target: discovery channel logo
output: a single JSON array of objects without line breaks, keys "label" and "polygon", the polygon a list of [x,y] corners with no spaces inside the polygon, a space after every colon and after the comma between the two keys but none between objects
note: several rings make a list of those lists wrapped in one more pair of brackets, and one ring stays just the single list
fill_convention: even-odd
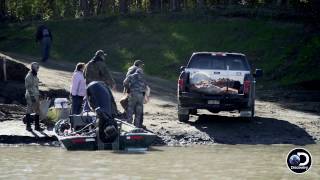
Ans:
[{"label": "discovery channel logo", "polygon": [[287,156],[287,164],[289,169],[293,172],[299,174],[305,173],[306,172],[311,168],[312,162],[311,154],[306,150],[302,148],[297,148],[292,150],[291,150],[289,154]]}]

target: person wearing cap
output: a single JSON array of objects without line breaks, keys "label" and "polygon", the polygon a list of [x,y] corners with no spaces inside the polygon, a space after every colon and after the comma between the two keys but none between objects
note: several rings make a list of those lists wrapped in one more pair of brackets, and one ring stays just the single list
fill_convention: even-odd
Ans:
[{"label": "person wearing cap", "polygon": [[39,64],[36,62],[32,62],[31,65],[30,70],[26,76],[25,79],[25,86],[26,90],[25,97],[27,102],[26,121],[26,130],[31,131],[32,131],[31,126],[32,119],[31,117],[31,113],[35,113],[34,119],[35,123],[35,130],[40,131],[44,130],[40,128],[39,117],[40,110],[39,97],[40,96],[39,89],[39,80],[37,76],[38,74],[39,68]]},{"label": "person wearing cap", "polygon": [[142,68],[144,65],[143,61],[141,60],[135,60],[133,65],[130,67],[129,67],[127,72],[126,77],[131,74],[135,73],[135,72],[138,68]]},{"label": "person wearing cap", "polygon": [[84,71],[84,76],[86,80],[86,84],[88,84],[92,82],[93,81],[101,81],[111,88],[114,89],[116,88],[114,79],[112,78],[111,74],[108,69],[104,61],[107,54],[105,54],[103,50],[98,50],[95,54],[93,58],[86,64]]},{"label": "person wearing cap", "polygon": [[128,97],[127,118],[128,122],[131,123],[133,122],[133,114],[135,115],[134,120],[134,125],[139,128],[143,128],[143,109],[144,97],[146,90],[147,86],[144,77],[142,68],[138,68],[133,74],[127,76],[123,83],[124,87],[128,89],[129,89]]},{"label": "person wearing cap", "polygon": [[[93,58],[85,65],[84,74],[84,78],[86,79],[86,83],[87,85],[94,81],[100,81],[102,82],[111,89],[115,90],[116,89],[116,85],[114,80],[111,75],[104,61],[107,55],[103,50],[97,50]],[[88,111],[90,110],[87,99],[85,96],[85,101],[83,109],[84,111]],[[116,103],[112,101],[113,106],[116,107]]]},{"label": "person wearing cap", "polygon": [[[130,75],[135,73],[138,68],[143,68],[144,64],[142,60],[135,60],[132,66],[128,68],[128,70],[126,76],[127,78]],[[124,92],[124,96],[125,97],[121,98],[120,103],[124,110],[124,116],[127,116],[128,97],[128,93],[131,91],[125,87],[124,86],[123,94]]]}]

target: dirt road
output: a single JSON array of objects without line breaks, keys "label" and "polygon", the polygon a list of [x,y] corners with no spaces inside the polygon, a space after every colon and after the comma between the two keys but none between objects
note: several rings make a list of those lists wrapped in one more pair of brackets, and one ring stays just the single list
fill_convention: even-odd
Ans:
[{"label": "dirt road", "polygon": [[[295,144],[302,145],[318,143],[320,140],[320,92],[312,92],[292,91],[288,92],[281,90],[258,91],[258,98],[256,102],[256,118],[252,121],[244,121],[237,118],[238,113],[220,113],[214,115],[205,111],[199,111],[199,116],[192,116],[189,123],[180,123],[177,119],[176,88],[176,83],[158,78],[148,76],[147,81],[152,89],[151,94],[151,101],[145,107],[144,123],[148,129],[155,133],[160,137],[155,144],[179,145],[202,144],[213,144],[217,143],[226,144]],[[40,69],[39,76],[41,82],[40,89],[46,91],[53,89],[63,89],[68,90],[70,85],[71,75],[75,65],[70,63],[54,62],[51,61],[46,64],[42,64]],[[113,72],[117,85],[117,91],[113,92],[118,102],[122,95],[122,81],[124,77],[124,73]],[[33,59],[32,57],[20,56],[9,54],[23,63],[27,64]],[[118,107],[122,112],[122,107]]]}]

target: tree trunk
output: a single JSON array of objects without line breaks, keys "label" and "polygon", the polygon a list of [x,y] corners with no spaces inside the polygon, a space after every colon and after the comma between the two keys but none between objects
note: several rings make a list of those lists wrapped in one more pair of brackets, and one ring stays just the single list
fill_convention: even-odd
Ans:
[{"label": "tree trunk", "polygon": [[120,10],[120,14],[127,14],[129,10],[128,7],[128,0],[119,0],[119,4],[120,8],[119,6]]},{"label": "tree trunk", "polygon": [[89,15],[91,16],[95,14],[95,8],[94,7],[95,3],[94,5],[94,0],[89,0],[88,7],[89,5]]},{"label": "tree trunk", "polygon": [[74,17],[75,13],[74,8],[71,0],[71,2],[69,1],[65,1],[64,4],[65,2],[64,6],[65,5],[64,13],[64,17]]},{"label": "tree trunk", "polygon": [[0,0],[0,19],[1,19],[5,18],[7,12],[6,7],[6,0]]},{"label": "tree trunk", "polygon": [[137,4],[136,8],[140,11],[142,11],[142,0],[136,0],[136,4]]},{"label": "tree trunk", "polygon": [[108,4],[107,0],[98,0],[97,3],[97,13],[98,15],[102,14],[106,14],[107,10]]},{"label": "tree trunk", "polygon": [[150,11],[153,12],[159,12],[161,8],[161,0],[150,0]]},{"label": "tree trunk", "polygon": [[180,11],[181,9],[180,0],[170,0],[170,10],[176,12],[176,11]]},{"label": "tree trunk", "polygon": [[89,5],[87,0],[80,0],[80,8],[82,16],[88,17],[90,15],[89,10]]},{"label": "tree trunk", "polygon": [[203,9],[204,7],[204,0],[197,0],[197,8],[199,9]]}]

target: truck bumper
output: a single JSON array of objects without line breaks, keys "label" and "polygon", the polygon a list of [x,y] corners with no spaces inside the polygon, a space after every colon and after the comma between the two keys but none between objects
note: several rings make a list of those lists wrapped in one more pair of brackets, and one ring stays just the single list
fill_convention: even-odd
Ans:
[{"label": "truck bumper", "polygon": [[206,95],[194,93],[190,93],[185,92],[181,93],[180,93],[178,98],[179,100],[179,105],[181,108],[192,109],[205,109],[217,111],[227,111],[238,110],[243,109],[248,107],[249,98],[247,96],[239,94],[233,95]]}]

